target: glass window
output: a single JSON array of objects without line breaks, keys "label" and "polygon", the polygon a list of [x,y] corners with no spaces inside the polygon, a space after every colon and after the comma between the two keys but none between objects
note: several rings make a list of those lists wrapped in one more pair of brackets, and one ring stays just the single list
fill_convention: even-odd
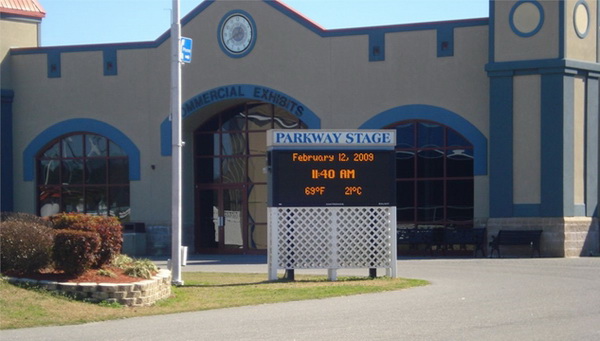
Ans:
[{"label": "glass window", "polygon": [[417,220],[424,222],[437,222],[444,219],[444,182],[440,180],[417,181]]},{"label": "glass window", "polygon": [[468,177],[472,176],[474,163],[473,153],[473,149],[450,149],[446,151],[447,175],[449,177]]},{"label": "glass window", "polygon": [[397,136],[396,154],[397,194],[397,221],[400,226],[429,226],[433,224],[439,226],[459,225],[465,227],[472,226],[474,213],[473,209],[474,195],[473,172],[474,160],[473,145],[460,134],[449,127],[433,122],[414,120],[401,122],[386,128],[396,130]]},{"label": "glass window", "polygon": [[111,141],[110,140],[109,147],[109,155],[114,157],[115,156],[127,156],[123,149],[116,144]]},{"label": "glass window", "polygon": [[396,183],[397,197],[398,198],[397,205],[397,217],[398,221],[414,221],[415,217],[414,212],[415,206],[414,196],[415,198],[415,190],[414,192],[415,183],[412,181],[399,181]]},{"label": "glass window", "polygon": [[43,157],[46,158],[59,158],[60,156],[60,142],[57,142],[51,146],[43,153]]},{"label": "glass window", "polygon": [[83,135],[74,135],[66,137],[62,141],[62,156],[65,158],[79,158],[83,156]]},{"label": "glass window", "polygon": [[106,142],[106,138],[96,135],[85,135],[86,156],[88,157],[103,156],[107,156],[108,146]]},{"label": "glass window", "polygon": [[448,143],[446,144],[450,147],[455,147],[455,146],[459,147],[467,147],[471,146],[471,145],[468,140],[467,141],[464,137],[453,130],[452,129],[448,129],[447,133],[448,139]]},{"label": "glass window", "polygon": [[397,178],[413,178],[414,174],[415,164],[414,165],[415,157],[414,150],[396,150],[396,173]]},{"label": "glass window", "polygon": [[418,147],[425,148],[431,148],[440,147],[444,145],[444,127],[440,125],[427,122],[419,122],[418,125]]},{"label": "glass window", "polygon": [[76,212],[101,215],[114,215],[123,220],[129,218],[129,170],[128,157],[120,146],[100,135],[84,133],[63,136],[52,142],[37,155],[37,181],[39,214],[44,217],[61,212]]},{"label": "glass window", "polygon": [[106,175],[106,171],[107,167],[106,163],[107,159],[105,158],[100,158],[96,159],[88,159],[85,164],[86,164],[86,169],[85,173],[86,179],[86,184],[105,184],[107,176]]},{"label": "glass window", "polygon": [[247,182],[246,179],[246,169],[247,159],[240,157],[231,157],[227,158],[222,158],[222,183],[238,184]]},{"label": "glass window", "polygon": [[395,127],[396,131],[397,139],[397,148],[415,148],[415,123],[405,123],[407,124],[402,124]]},{"label": "glass window", "polygon": [[440,148],[434,149],[424,149],[417,151],[417,171],[418,177],[423,178],[427,178],[442,177],[444,174],[444,155]]},{"label": "glass window", "polygon": [[240,112],[235,114],[223,124],[222,129],[224,131],[244,131],[246,127],[246,117],[243,112]]},{"label": "glass window", "polygon": [[64,185],[81,184],[83,181],[83,159],[67,159],[62,161],[62,170],[61,183]]},{"label": "glass window", "polygon": [[108,181],[109,179],[109,184],[113,185],[126,184],[129,182],[129,166],[127,158],[115,158],[108,160],[109,168],[109,174]]},{"label": "glass window", "polygon": [[38,183],[41,185],[56,185],[60,184],[60,160],[42,160],[40,163],[40,170],[38,173]]},{"label": "glass window", "polygon": [[246,134],[242,132],[235,133],[224,133],[221,138],[222,142],[221,146],[220,155],[228,156],[241,155],[248,154],[246,153],[247,147],[246,138]]},{"label": "glass window", "polygon": [[253,155],[266,155],[266,134],[259,132],[249,132],[248,137],[249,154]]}]

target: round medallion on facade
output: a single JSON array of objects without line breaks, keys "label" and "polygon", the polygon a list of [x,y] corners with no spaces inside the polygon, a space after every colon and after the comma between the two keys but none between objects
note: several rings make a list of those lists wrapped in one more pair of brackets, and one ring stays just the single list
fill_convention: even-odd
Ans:
[{"label": "round medallion on facade", "polygon": [[586,1],[582,0],[579,0],[576,4],[574,9],[573,18],[574,25],[575,31],[579,38],[583,39],[588,35],[590,26],[590,22],[589,7]]},{"label": "round medallion on facade", "polygon": [[224,52],[231,57],[238,58],[245,56],[252,50],[256,39],[256,26],[251,16],[247,13],[240,10],[227,13],[222,19],[219,26],[218,35],[219,44]]},{"label": "round medallion on facade", "polygon": [[542,28],[544,21],[544,11],[542,6],[538,1],[530,0],[523,0],[516,3],[511,9],[509,19],[511,30],[517,35],[523,37],[530,37],[536,34]]}]

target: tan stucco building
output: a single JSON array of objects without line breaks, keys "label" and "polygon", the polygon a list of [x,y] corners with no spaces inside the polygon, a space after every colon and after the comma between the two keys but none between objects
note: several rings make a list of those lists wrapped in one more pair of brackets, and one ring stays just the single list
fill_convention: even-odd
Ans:
[{"label": "tan stucco building", "polygon": [[[332,30],[323,29],[280,1],[205,1],[182,19],[182,36],[193,38],[193,62],[183,66],[184,202],[184,243],[197,252],[263,253],[266,246],[266,130],[271,129],[396,129],[397,141],[397,222],[399,227],[428,228],[453,226],[463,228],[485,227],[489,236],[501,229],[543,229],[542,254],[548,256],[579,256],[599,252],[598,199],[600,38],[598,0],[532,0],[490,1],[490,17],[467,20]],[[62,210],[119,215],[125,222],[144,222],[150,253],[161,252],[160,234],[169,235],[171,170],[170,85],[170,31],[149,42],[50,47],[37,46],[42,10],[14,13],[2,8],[1,30],[2,82],[2,209],[48,215]]]}]

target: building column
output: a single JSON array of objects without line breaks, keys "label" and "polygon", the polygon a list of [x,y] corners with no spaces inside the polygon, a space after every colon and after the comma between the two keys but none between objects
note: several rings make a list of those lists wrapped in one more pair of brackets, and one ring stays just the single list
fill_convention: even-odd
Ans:
[{"label": "building column", "polygon": [[562,71],[558,73],[542,74],[541,133],[541,200],[540,211],[542,217],[571,217],[575,214],[574,191],[574,164],[568,158],[573,156],[574,146],[574,138],[573,79]]},{"label": "building column", "polygon": [[10,90],[1,90],[1,102],[0,135],[0,155],[1,153],[0,180],[1,193],[0,202],[0,211],[3,212],[13,211],[14,207],[13,196],[13,136],[12,113],[12,105],[14,94],[14,92]]},{"label": "building column", "polygon": [[499,75],[490,75],[490,172],[490,217],[513,217],[513,77],[511,72],[506,72]]},{"label": "building column", "polygon": [[586,216],[591,217],[600,217],[600,208],[598,207],[600,200],[600,192],[598,178],[598,174],[600,174],[599,162],[600,154],[599,148],[600,140],[600,129],[599,125],[600,105],[600,91],[599,80],[600,74],[590,74],[587,80],[586,97],[586,164]]}]

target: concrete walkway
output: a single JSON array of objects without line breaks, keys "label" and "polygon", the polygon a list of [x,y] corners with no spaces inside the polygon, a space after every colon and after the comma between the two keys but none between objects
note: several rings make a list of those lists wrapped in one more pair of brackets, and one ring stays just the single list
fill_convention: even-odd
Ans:
[{"label": "concrete walkway", "polygon": [[[405,259],[397,261],[399,277],[427,279],[432,283],[428,286],[393,292],[226,309],[199,312],[137,318],[73,326],[24,329],[0,332],[0,340],[255,340],[592,340],[600,340],[600,258],[557,259],[553,258],[518,259],[486,259]],[[211,271],[256,272],[267,274],[266,258],[261,256],[204,256],[190,260],[183,271]],[[339,271],[339,274],[367,274],[366,270]],[[164,266],[167,262],[157,261]]]}]

